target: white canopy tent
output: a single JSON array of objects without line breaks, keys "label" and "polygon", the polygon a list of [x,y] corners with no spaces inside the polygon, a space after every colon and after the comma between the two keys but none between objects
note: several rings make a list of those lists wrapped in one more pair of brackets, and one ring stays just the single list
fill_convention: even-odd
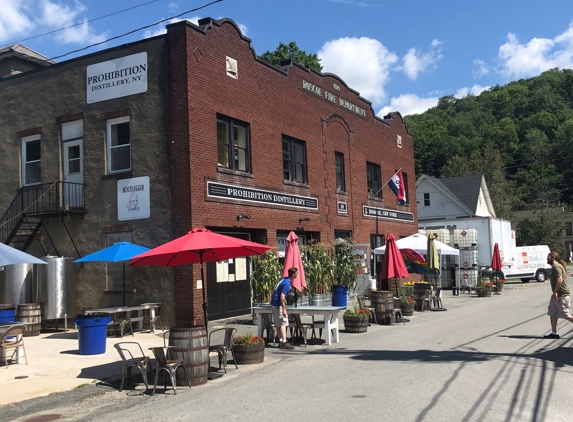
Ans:
[{"label": "white canopy tent", "polygon": [[[411,249],[423,255],[427,255],[427,237],[420,234],[413,234],[413,235],[395,241],[398,249]],[[435,242],[439,255],[459,255],[459,250],[449,246],[436,240],[433,242]],[[374,254],[384,254],[385,252],[386,246],[382,246],[374,249]]]}]

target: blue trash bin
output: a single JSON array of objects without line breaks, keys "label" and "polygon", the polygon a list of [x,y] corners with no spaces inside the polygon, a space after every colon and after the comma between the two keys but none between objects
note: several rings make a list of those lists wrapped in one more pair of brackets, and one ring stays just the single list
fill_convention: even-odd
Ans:
[{"label": "blue trash bin", "polygon": [[78,333],[79,353],[82,355],[92,355],[105,353],[106,349],[107,325],[111,320],[110,313],[93,313],[91,314],[78,314],[73,322],[78,326]]},{"label": "blue trash bin", "polygon": [[16,305],[12,304],[0,304],[0,322],[11,322],[15,321],[15,313]]},{"label": "blue trash bin", "polygon": [[337,306],[346,307],[347,305],[347,301],[348,287],[343,285],[336,285],[334,286],[333,287],[333,293],[332,304],[333,306]]}]

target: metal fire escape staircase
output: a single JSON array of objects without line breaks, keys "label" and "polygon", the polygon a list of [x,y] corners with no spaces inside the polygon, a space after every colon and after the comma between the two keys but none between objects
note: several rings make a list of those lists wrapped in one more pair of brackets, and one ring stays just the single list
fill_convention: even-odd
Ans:
[{"label": "metal fire escape staircase", "polygon": [[[69,231],[66,226],[63,217],[73,215],[84,216],[87,212],[84,202],[84,184],[57,181],[55,182],[23,187],[19,189],[16,196],[0,220],[0,241],[24,252],[35,239],[40,240],[41,229],[47,220],[60,217],[69,236]],[[44,229],[58,255],[57,250],[48,232]],[[45,247],[39,242],[45,254]]]}]

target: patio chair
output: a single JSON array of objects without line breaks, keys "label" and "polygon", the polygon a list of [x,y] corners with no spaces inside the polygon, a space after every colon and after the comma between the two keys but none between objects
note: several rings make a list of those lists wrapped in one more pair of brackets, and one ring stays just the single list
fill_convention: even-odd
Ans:
[{"label": "patio chair", "polygon": [[370,306],[366,306],[365,302],[365,298],[362,296],[357,296],[358,301],[359,305],[360,308],[368,310],[370,313],[371,318],[372,318],[376,325],[377,324],[378,324],[376,317],[375,308],[374,308]]},{"label": "patio chair", "polygon": [[152,370],[150,358],[145,355],[139,343],[135,342],[121,342],[114,345],[121,357],[123,362],[122,369],[122,376],[121,385],[119,390],[122,392],[126,373],[128,376],[128,386],[130,382],[132,368],[137,368],[141,371],[143,380],[146,386],[146,390],[149,389],[147,375],[148,366]]},{"label": "patio chair", "polygon": [[125,312],[117,313],[111,325],[111,330],[117,334],[121,339],[125,332],[126,327],[129,326],[132,336],[134,336],[134,332],[131,319],[132,311],[127,311]]},{"label": "patio chair", "polygon": [[291,343],[293,343],[295,338],[297,338],[297,335],[300,335],[303,339],[305,347],[307,346],[307,335],[308,329],[312,329],[312,323],[302,323],[301,318],[299,314],[293,314],[288,318],[292,318],[289,322],[289,326],[291,337]]},{"label": "patio chair", "polygon": [[[227,369],[227,365],[228,353],[230,350],[232,356],[237,370],[238,368],[233,349],[233,339],[237,331],[237,328],[222,328],[213,330],[209,334],[209,353],[213,352],[217,352],[218,356],[219,368],[220,370],[223,363],[224,372],[226,373]],[[218,344],[212,344],[212,334],[224,331],[224,335],[223,342]]]},{"label": "patio chair", "polygon": [[163,305],[158,305],[155,309],[155,317],[151,317],[151,310],[144,310],[143,320],[142,321],[141,326],[141,330],[142,332],[144,328],[146,323],[149,325],[149,331],[153,333],[154,332],[152,328],[157,326],[158,322],[161,329],[163,333],[164,331],[162,324],[160,320],[160,314],[162,306]]},{"label": "patio chair", "polygon": [[424,296],[423,300],[422,311],[425,311],[426,307],[426,303],[427,304],[429,312],[433,310],[434,295],[434,291],[428,290],[424,292]]},{"label": "patio chair", "polygon": [[[164,388],[167,389],[167,375],[169,375],[171,382],[174,395],[177,395],[176,384],[176,373],[179,368],[182,368],[186,377],[190,389],[191,387],[191,382],[183,361],[183,352],[181,346],[170,346],[168,347],[152,347],[148,349],[153,352],[154,356],[157,361],[154,378],[154,387],[152,393],[154,395],[157,387],[159,372],[164,371],[168,374],[164,376]],[[165,350],[168,350],[168,354],[172,356],[176,353],[181,353],[181,359],[167,359]]]},{"label": "patio chair", "polygon": [[[312,331],[311,338],[321,339],[323,329],[325,329],[326,325],[324,319],[320,320],[315,320],[315,316],[313,314],[312,319]],[[334,313],[331,317],[330,323],[333,323],[335,318]],[[319,328],[319,335],[317,338],[315,330]],[[334,336],[334,329],[331,329],[331,335]]]},{"label": "patio chair", "polygon": [[271,314],[261,313],[261,317],[263,326],[263,335],[266,329],[266,342],[267,344],[272,341],[274,344],[275,342],[276,330],[271,318]]},{"label": "patio chair", "polygon": [[[20,347],[23,351],[26,364],[27,366],[27,355],[25,349],[24,343],[24,339],[25,325],[13,325],[8,328],[0,337],[0,347],[2,350],[5,362],[6,369],[8,369],[8,360],[13,361],[16,354],[17,357]],[[7,353],[8,349],[12,351],[10,358]]]}]

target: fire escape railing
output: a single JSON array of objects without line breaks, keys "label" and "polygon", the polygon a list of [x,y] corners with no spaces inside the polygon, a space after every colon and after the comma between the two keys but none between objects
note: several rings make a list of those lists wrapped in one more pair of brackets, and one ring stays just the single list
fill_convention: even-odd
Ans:
[{"label": "fire escape railing", "polygon": [[51,218],[64,215],[77,214],[86,214],[84,199],[84,184],[59,181],[29,186],[25,186],[19,189],[16,196],[0,220],[0,241],[8,244],[16,234],[23,220],[26,216],[44,218]]}]

